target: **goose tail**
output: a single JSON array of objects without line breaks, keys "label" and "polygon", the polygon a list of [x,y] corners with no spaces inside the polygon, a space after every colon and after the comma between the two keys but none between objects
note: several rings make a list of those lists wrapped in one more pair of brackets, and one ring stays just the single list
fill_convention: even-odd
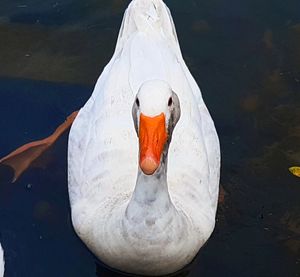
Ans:
[{"label": "goose tail", "polygon": [[123,47],[125,41],[127,41],[132,34],[136,32],[150,33],[151,34],[156,33],[164,36],[168,39],[174,43],[179,46],[175,26],[169,9],[166,5],[162,0],[133,0],[130,4],[125,12],[123,19],[122,25],[120,30],[119,35],[117,46],[117,50]]}]

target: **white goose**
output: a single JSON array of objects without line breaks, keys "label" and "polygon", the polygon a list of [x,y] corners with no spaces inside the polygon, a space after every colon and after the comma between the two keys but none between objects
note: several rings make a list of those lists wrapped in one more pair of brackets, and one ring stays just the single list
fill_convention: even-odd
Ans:
[{"label": "white goose", "polygon": [[183,60],[171,15],[166,5],[160,0],[133,0],[125,13],[114,55],[97,82],[92,96],[79,113],[72,126],[69,138],[68,163],[69,190],[73,224],[77,233],[90,249],[105,263],[112,267],[126,272],[145,275],[160,275],[175,272],[191,262],[199,250],[208,239],[214,228],[218,197],[220,164],[220,153],[218,137],[212,120],[203,100],[199,89]]},{"label": "white goose", "polygon": [[[76,232],[92,251],[104,262],[110,266],[126,272],[147,275],[161,275],[175,272],[191,262],[199,250],[208,239],[214,229],[219,187],[220,159],[220,151],[218,137],[212,120],[203,100],[199,89],[183,60],[171,14],[162,0],[133,0],[125,14],[114,55],[97,82],[94,92],[89,100],[79,113],[75,112],[48,138],[24,145],[0,160],[0,165],[9,166],[14,169],[13,182],[43,153],[47,150],[70,125],[76,117],[70,132],[68,158],[69,191],[72,213],[72,220]],[[3,254],[0,247],[0,277],[2,268]]]}]

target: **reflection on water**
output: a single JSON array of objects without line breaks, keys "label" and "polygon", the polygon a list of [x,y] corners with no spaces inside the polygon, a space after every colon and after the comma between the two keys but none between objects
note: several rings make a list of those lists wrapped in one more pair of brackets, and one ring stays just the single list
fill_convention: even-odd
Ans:
[{"label": "reflection on water", "polygon": [[[211,239],[192,264],[178,276],[275,276],[300,276],[300,179],[289,174],[288,167],[300,164],[300,2],[296,0],[280,1],[237,0],[191,1],[167,1],[173,13],[185,59],[202,89],[203,95],[215,121],[221,142],[223,158],[221,183],[224,189],[224,201],[219,208],[216,229]],[[47,136],[73,111],[84,104],[91,92],[93,84],[112,54],[123,12],[129,1],[88,0],[40,1],[35,0],[13,1],[3,0],[0,5],[0,124],[1,131],[0,150],[1,157],[18,146],[31,140]],[[116,276],[120,276],[101,265],[75,235],[71,225],[67,191],[66,170],[67,135],[54,146],[48,159],[29,171],[15,185],[9,185],[3,179],[0,186],[0,222],[1,240],[6,251],[8,276]]]}]

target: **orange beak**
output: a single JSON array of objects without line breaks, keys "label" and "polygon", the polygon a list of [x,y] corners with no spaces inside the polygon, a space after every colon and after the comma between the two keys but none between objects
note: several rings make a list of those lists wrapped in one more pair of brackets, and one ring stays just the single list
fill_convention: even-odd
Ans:
[{"label": "orange beak", "polygon": [[152,175],[156,171],[160,164],[161,157],[163,149],[168,137],[166,129],[165,117],[164,113],[163,113],[155,117],[148,117],[141,114],[140,117],[139,140],[140,150],[140,159],[139,163],[140,167],[144,173],[144,174],[148,175]]}]

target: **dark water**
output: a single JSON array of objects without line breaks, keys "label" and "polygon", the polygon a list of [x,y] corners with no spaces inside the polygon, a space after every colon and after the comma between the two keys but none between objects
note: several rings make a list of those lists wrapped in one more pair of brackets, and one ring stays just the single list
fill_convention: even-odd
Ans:
[{"label": "dark water", "polygon": [[[216,229],[212,237],[191,265],[178,276],[300,276],[300,179],[293,176],[287,171],[290,166],[300,165],[300,0],[281,1],[277,0],[213,0],[207,1],[193,0],[171,0],[166,2],[172,10],[185,60],[201,88],[207,105],[215,121],[221,142],[222,154],[222,171],[221,184],[225,191],[225,202],[219,206]],[[26,0],[20,1],[0,0],[0,157],[26,142],[47,136],[64,120],[66,116],[83,105],[91,93],[96,79],[112,55],[123,12],[129,1],[113,0],[78,0],[50,1]],[[76,236],[71,225],[67,191],[66,168],[66,134],[48,154],[47,160],[25,173],[16,184],[9,184],[2,180],[0,187],[0,238],[6,253],[6,276],[60,276],[64,277],[89,276],[121,276],[103,267]]]}]

